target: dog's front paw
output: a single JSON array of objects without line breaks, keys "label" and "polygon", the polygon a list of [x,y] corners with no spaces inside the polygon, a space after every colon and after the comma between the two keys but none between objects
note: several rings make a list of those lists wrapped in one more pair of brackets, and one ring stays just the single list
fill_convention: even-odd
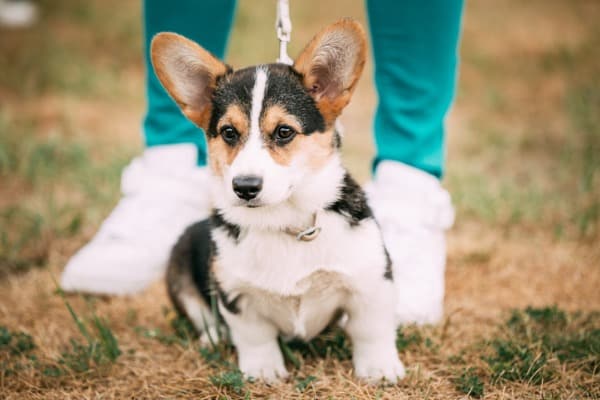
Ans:
[{"label": "dog's front paw", "polygon": [[261,380],[267,383],[276,383],[287,378],[289,374],[285,367],[280,355],[279,357],[254,358],[248,359],[240,360],[240,369],[241,371],[247,379],[254,379]]},{"label": "dog's front paw", "polygon": [[405,368],[402,363],[398,358],[396,354],[392,354],[384,357],[366,357],[361,359],[355,360],[355,376],[372,384],[377,384],[383,379],[390,383],[394,384],[406,376]]}]

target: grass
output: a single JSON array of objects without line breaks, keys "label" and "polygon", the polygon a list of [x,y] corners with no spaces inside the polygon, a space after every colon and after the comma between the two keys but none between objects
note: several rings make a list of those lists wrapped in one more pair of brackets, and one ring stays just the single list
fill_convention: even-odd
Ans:
[{"label": "grass", "polygon": [[[472,341],[457,354],[447,356],[450,367],[443,367],[444,361],[438,357],[440,373],[447,375],[456,392],[475,398],[485,397],[485,393],[506,390],[507,385],[518,383],[530,388],[540,387],[545,396],[552,393],[552,387],[562,380],[561,375],[567,371],[578,376],[581,382],[569,391],[572,395],[593,397],[600,394],[594,383],[600,370],[600,320],[596,313],[570,313],[553,306],[538,308],[530,307],[520,310],[513,310],[505,321],[496,326],[493,333],[486,339]],[[84,320],[76,313],[68,300],[59,292],[61,298],[83,340],[72,338],[55,360],[47,360],[35,354],[38,347],[30,334],[0,326],[0,353],[2,359],[0,372],[4,377],[25,375],[31,371],[48,379],[64,380],[68,374],[108,374],[112,366],[122,354],[116,338],[105,319],[98,317],[92,304],[87,301],[90,316]],[[179,348],[198,352],[210,368],[207,378],[210,383],[226,396],[250,398],[262,384],[245,380],[235,364],[234,352],[227,342],[203,348],[195,338]],[[316,361],[329,363],[348,360],[339,358],[340,354],[349,354],[347,341],[326,339],[344,336],[340,331],[334,330],[301,347],[298,343],[293,346],[298,365],[291,362],[293,387],[297,393],[315,390],[324,376],[316,372],[305,374],[306,365]],[[430,350],[441,340],[440,331],[412,326],[399,329],[397,347],[405,357],[411,352],[431,355],[438,354],[439,350]],[[182,337],[178,327],[181,322],[172,323],[168,333],[147,334],[148,330],[134,330],[168,348],[181,341],[166,338],[189,338],[188,330]]]},{"label": "grass", "polygon": [[[512,40],[514,54],[522,52],[527,61],[522,63],[505,63],[489,57],[493,52],[477,46],[478,40],[465,40],[463,53],[466,66],[462,72],[466,75],[460,96],[476,95],[474,83],[484,76],[488,78],[484,88],[487,99],[469,121],[471,131],[480,138],[465,143],[469,164],[464,164],[460,161],[451,166],[448,178],[459,213],[511,230],[534,227],[553,230],[558,237],[593,240],[598,238],[600,186],[600,121],[598,113],[600,91],[595,76],[600,68],[598,61],[599,29],[580,14],[585,10],[585,2],[575,2],[574,12],[582,28],[576,41],[555,37],[549,45],[536,47],[535,41],[526,41],[519,37],[508,37],[507,42]],[[544,25],[553,19],[548,8],[546,19],[536,18],[536,25]],[[523,15],[534,13],[537,1],[523,8]],[[523,84],[521,88],[515,86],[510,77],[517,73]],[[482,15],[476,25],[489,22],[486,16]],[[552,1],[553,7],[560,8],[561,1]]]},{"label": "grass", "polygon": [[43,354],[37,355],[35,351],[38,347],[30,334],[20,331],[11,331],[8,327],[0,326],[0,376],[22,375],[30,373],[52,379],[58,379],[70,374],[75,374],[79,375],[99,370],[116,362],[117,358],[122,354],[117,340],[106,320],[100,317],[90,308],[91,315],[86,321],[77,314],[60,289],[56,292],[63,298],[64,304],[83,339],[70,338],[67,344],[63,345],[59,356],[52,359]]},{"label": "grass", "polygon": [[[71,0],[64,0],[60,2],[39,1],[42,17],[35,29],[24,31],[3,30],[6,40],[0,60],[0,68],[3,72],[0,81],[1,87],[26,98],[35,98],[41,94],[58,92],[84,96],[104,96],[113,97],[119,95],[123,88],[120,83],[128,72],[123,67],[136,61],[141,48],[141,41],[138,33],[140,22],[135,16],[136,5],[124,5],[113,1],[111,5],[91,2],[81,3]],[[36,46],[19,47],[19,41],[24,39],[29,43],[36,43]],[[112,48],[110,55],[105,53],[98,57],[103,48]],[[120,12],[115,13],[113,7],[118,5]],[[111,24],[104,23],[110,19]]]},{"label": "grass", "polygon": [[316,377],[312,375],[309,375],[304,378],[296,377],[296,382],[295,389],[301,393],[305,392],[308,387],[315,381],[317,381],[317,377]]},{"label": "grass", "polygon": [[[80,234],[86,220],[99,220],[102,209],[108,209],[114,200],[118,188],[113,184],[118,178],[123,167],[130,156],[128,151],[113,152],[113,160],[104,164],[90,163],[91,146],[84,140],[77,140],[57,134],[49,137],[36,136],[34,127],[10,117],[7,113],[0,113],[0,177],[4,185],[0,189],[3,204],[0,208],[0,276],[15,272],[23,272],[32,267],[41,267],[47,264],[53,246],[57,241],[70,239]],[[96,212],[82,212],[90,203],[94,203]],[[70,192],[70,199],[60,198],[63,191]]]},{"label": "grass", "polygon": [[[502,388],[511,383],[517,383],[533,386],[549,385],[560,379],[561,372],[565,370],[581,374],[594,381],[600,371],[600,319],[597,312],[585,313],[568,313],[555,306],[537,308],[529,306],[521,310],[513,310],[505,321],[497,326],[490,338],[473,342],[459,353],[447,357],[450,363],[466,366],[449,371],[456,391],[474,398],[483,398],[487,387]],[[313,360],[331,360],[346,361],[351,358],[351,345],[343,332],[338,329],[331,329],[308,343],[297,341],[280,343],[285,358],[294,375],[295,389],[302,394],[318,380],[316,375],[302,375],[302,368]],[[200,347],[199,351],[204,360],[217,373],[209,376],[210,381],[220,388],[240,394],[245,387],[243,378],[235,365],[233,349],[226,341],[216,346]],[[440,350],[440,337],[430,330],[412,326],[398,328],[396,344],[399,353],[415,352],[437,354]],[[165,345],[172,345],[173,341],[164,339],[171,336],[160,333],[149,335]],[[582,395],[594,393],[595,386],[582,384],[576,391]],[[469,366],[469,358],[478,360],[477,367]]]},{"label": "grass", "polygon": [[[165,345],[172,345],[176,344],[183,347],[188,347],[192,345],[193,340],[198,338],[198,334],[190,321],[182,316],[175,315],[170,317],[171,318],[170,329],[169,331],[158,328],[149,328],[142,326],[136,326],[135,331],[140,335],[146,338],[153,339]],[[167,314],[171,314],[170,310],[165,310]],[[174,310],[172,313],[175,314]]]},{"label": "grass", "polygon": [[[568,371],[572,374],[578,374],[582,382],[594,382],[600,372],[600,320],[597,312],[583,313],[568,313],[554,306],[537,308],[527,307],[522,310],[514,310],[504,324],[498,326],[497,330],[491,338],[471,344],[458,355],[452,356],[452,362],[469,365],[468,359],[479,359],[478,367],[468,366],[454,372],[453,380],[457,390],[470,396],[478,398],[484,396],[485,386],[505,387],[513,382],[531,386],[551,386],[561,379],[561,375]],[[572,392],[582,396],[597,393],[597,384],[581,384]]]},{"label": "grass", "polygon": [[349,340],[342,330],[337,328],[328,330],[308,343],[300,341],[293,341],[289,343],[280,342],[284,349],[284,354],[288,359],[296,368],[300,367],[301,363],[296,357],[305,358],[313,358],[332,357],[341,361],[351,359],[351,345]]},{"label": "grass", "polygon": [[467,368],[462,371],[459,376],[454,379],[456,390],[474,398],[479,398],[483,397],[484,393],[484,384],[476,373],[476,369],[472,368]]},{"label": "grass", "polygon": [[245,380],[242,374],[239,370],[232,370],[219,373],[218,375],[214,375],[210,377],[211,382],[216,386],[222,388],[228,389],[232,391],[237,394],[241,394],[245,386]]},{"label": "grass", "polygon": [[[41,23],[28,30],[0,30],[0,256],[0,398],[202,398],[445,399],[449,398],[554,399],[598,398],[599,349],[600,225],[600,59],[599,4],[584,0],[499,0],[492,5],[476,2],[466,3],[457,100],[448,120],[448,168],[445,180],[457,210],[457,222],[449,235],[445,321],[438,327],[401,327],[395,343],[409,374],[397,387],[370,387],[352,377],[351,344],[343,332],[333,329],[309,343],[281,343],[291,377],[287,383],[271,386],[243,381],[235,363],[235,352],[227,342],[202,348],[189,322],[174,316],[161,283],[134,297],[109,299],[56,294],[54,280],[75,250],[88,240],[118,199],[120,171],[141,147],[139,129],[144,106],[139,4],[107,1],[43,0]],[[227,60],[234,66],[273,60],[278,50],[273,30],[274,8],[241,2]],[[346,127],[344,155],[353,174],[368,179],[372,145],[369,139],[376,98],[370,81],[371,62],[343,119]],[[345,14],[365,20],[362,2],[331,1],[326,9],[309,0],[290,4],[294,26],[290,54],[295,54],[319,27]]]},{"label": "grass", "polygon": [[20,355],[29,352],[35,348],[35,344],[32,337],[28,334],[24,332],[12,332],[4,326],[0,326],[0,347],[3,351],[7,351],[13,355]]},{"label": "grass", "polygon": [[[474,128],[483,134],[485,146],[472,151],[485,155],[489,168],[498,168],[494,173],[499,176],[491,183],[484,171],[469,169],[449,176],[449,183],[453,188],[454,200],[460,212],[473,218],[482,219],[496,226],[511,228],[533,225],[555,230],[558,235],[566,234],[573,238],[593,239],[597,237],[600,214],[600,156],[600,121],[596,110],[600,107],[599,90],[594,82],[572,83],[562,107],[568,122],[565,137],[559,140],[550,138],[532,139],[532,134],[522,138],[511,139],[507,134],[488,127],[489,123],[478,122]],[[546,170],[537,170],[532,174],[529,169],[534,167],[528,157],[546,165],[555,154],[556,156]],[[517,155],[520,165],[509,168],[501,168]],[[556,192],[561,192],[561,196],[556,196]],[[532,127],[528,129],[541,129]]]},{"label": "grass", "polygon": [[[69,312],[79,332],[84,338],[83,344],[80,340],[71,338],[67,347],[61,354],[57,362],[76,373],[83,373],[107,364],[114,363],[121,354],[118,342],[106,320],[97,316],[92,309],[91,316],[88,321],[84,321],[75,311],[60,288],[57,293],[63,298],[65,306]],[[65,373],[65,370],[59,367],[52,370],[52,375],[59,375]]]},{"label": "grass", "polygon": [[551,372],[546,367],[548,360],[543,352],[537,352],[528,346],[516,344],[510,341],[496,340],[490,343],[493,355],[484,358],[492,372],[492,381],[497,382],[501,380],[512,381],[518,381],[538,385],[549,381],[553,376]]},{"label": "grass", "polygon": [[4,326],[0,326],[0,374],[3,376],[13,376],[18,374],[26,368],[28,361],[34,361],[35,357],[30,354],[36,347],[32,336],[25,332],[21,331],[12,331]]}]

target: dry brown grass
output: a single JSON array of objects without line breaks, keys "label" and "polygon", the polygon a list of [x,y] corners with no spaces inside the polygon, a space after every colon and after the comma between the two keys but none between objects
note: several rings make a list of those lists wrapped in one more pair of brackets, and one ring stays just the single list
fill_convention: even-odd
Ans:
[{"label": "dry brown grass", "polygon": [[[137,7],[114,1],[79,2],[64,0],[45,4],[46,18],[31,32],[0,32],[0,97],[0,133],[13,138],[22,135],[33,144],[56,137],[67,145],[84,143],[84,162],[67,152],[61,155],[52,175],[41,179],[27,178],[27,159],[0,173],[0,215],[15,207],[39,213],[42,225],[26,246],[8,261],[23,260],[26,272],[0,274],[0,326],[32,335],[37,363],[0,349],[0,398],[14,399],[117,398],[274,398],[441,399],[465,397],[454,382],[464,369],[474,367],[485,385],[484,398],[600,398],[598,373],[549,359],[558,372],[543,385],[514,381],[491,382],[484,342],[503,336],[511,309],[555,305],[570,313],[600,310],[600,233],[598,205],[600,197],[598,108],[589,112],[576,101],[581,93],[599,96],[600,56],[600,5],[592,0],[469,2],[465,17],[460,85],[457,101],[449,119],[449,166],[447,183],[455,197],[459,218],[449,237],[445,320],[440,326],[410,330],[425,338],[400,352],[410,372],[407,379],[395,387],[371,387],[352,379],[351,362],[325,358],[306,360],[289,383],[271,387],[249,382],[240,393],[211,383],[211,378],[227,368],[212,369],[197,351],[197,345],[164,344],[143,334],[136,327],[171,333],[169,303],[161,283],[133,298],[67,298],[79,315],[89,318],[91,311],[107,319],[123,354],[113,363],[106,363],[79,374],[66,369],[60,376],[46,376],[38,365],[55,365],[72,338],[83,339],[53,283],[69,256],[90,237],[117,197],[118,172],[125,160],[139,148],[139,120],[143,109],[142,70],[135,53],[140,45]],[[276,42],[264,47],[265,38],[271,38],[274,7],[242,1],[229,59],[236,66],[275,58]],[[367,180],[371,150],[370,120],[375,101],[369,67],[344,118],[347,131],[345,156],[354,174]],[[334,1],[331,10],[314,15],[318,2],[292,2],[296,50],[322,25],[344,14],[364,19],[361,2]],[[16,218],[13,225],[0,228],[12,240],[24,230],[23,219]],[[71,58],[82,63],[63,77],[59,66]],[[316,376],[302,394],[296,389],[297,379]],[[600,319],[592,312],[591,329],[600,329]],[[41,42],[47,46],[40,58],[33,44]],[[0,253],[0,270],[9,269],[7,259]],[[68,229],[78,213],[82,216],[78,226]],[[31,259],[40,258],[41,268],[31,268]],[[18,360],[23,369],[8,372]],[[92,177],[97,189],[84,185]],[[114,9],[122,10],[114,20]]]}]

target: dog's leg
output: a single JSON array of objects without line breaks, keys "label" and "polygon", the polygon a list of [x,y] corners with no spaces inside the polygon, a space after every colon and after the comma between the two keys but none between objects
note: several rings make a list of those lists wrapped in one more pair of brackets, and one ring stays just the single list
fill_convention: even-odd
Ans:
[{"label": "dog's leg", "polygon": [[219,342],[219,338],[220,336],[218,318],[214,315],[209,307],[200,296],[190,293],[185,293],[185,292],[178,295],[178,300],[182,305],[188,318],[192,323],[200,335],[200,343],[203,348]]},{"label": "dog's leg", "polygon": [[276,327],[268,321],[248,310],[238,314],[233,314],[220,304],[220,310],[230,329],[232,340],[237,350],[239,367],[242,373],[248,378],[261,379],[268,383],[274,383],[281,379],[285,379],[288,375],[277,339],[278,331]]},{"label": "dog's leg", "polygon": [[383,378],[394,384],[405,375],[404,367],[399,359],[395,343],[396,330],[394,320],[394,303],[393,288],[391,282],[383,280],[366,291],[353,296],[348,311],[348,321],[345,328],[351,338],[353,346],[353,362],[356,376],[375,384]]}]

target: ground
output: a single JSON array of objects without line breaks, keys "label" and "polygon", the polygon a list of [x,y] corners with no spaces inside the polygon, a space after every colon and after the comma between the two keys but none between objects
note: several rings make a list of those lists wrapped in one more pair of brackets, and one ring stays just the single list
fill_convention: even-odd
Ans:
[{"label": "ground", "polygon": [[[25,30],[0,30],[0,341],[0,398],[338,398],[528,398],[561,399],[600,398],[600,35],[600,3],[590,0],[553,0],[469,2],[465,10],[457,100],[448,118],[448,160],[445,181],[457,210],[456,224],[448,234],[447,288],[444,320],[438,327],[402,327],[398,334],[398,350],[408,369],[408,378],[396,386],[369,386],[353,379],[346,338],[332,331],[308,347],[296,344],[285,348],[292,380],[274,387],[243,381],[233,366],[234,354],[226,345],[202,350],[183,322],[175,318],[161,282],[133,298],[107,298],[64,295],[55,283],[67,259],[92,236],[118,199],[120,169],[141,149],[140,121],[144,108],[139,2],[50,0],[39,2],[43,17],[35,27]],[[234,67],[274,60],[278,49],[273,32],[275,4],[242,1],[227,60]],[[375,102],[370,63],[351,104],[344,115],[346,164],[361,181],[367,181],[372,153],[371,120]],[[295,54],[317,29],[343,15],[365,20],[362,2],[330,1],[326,10],[317,0],[292,2],[293,32],[291,54]]]}]

